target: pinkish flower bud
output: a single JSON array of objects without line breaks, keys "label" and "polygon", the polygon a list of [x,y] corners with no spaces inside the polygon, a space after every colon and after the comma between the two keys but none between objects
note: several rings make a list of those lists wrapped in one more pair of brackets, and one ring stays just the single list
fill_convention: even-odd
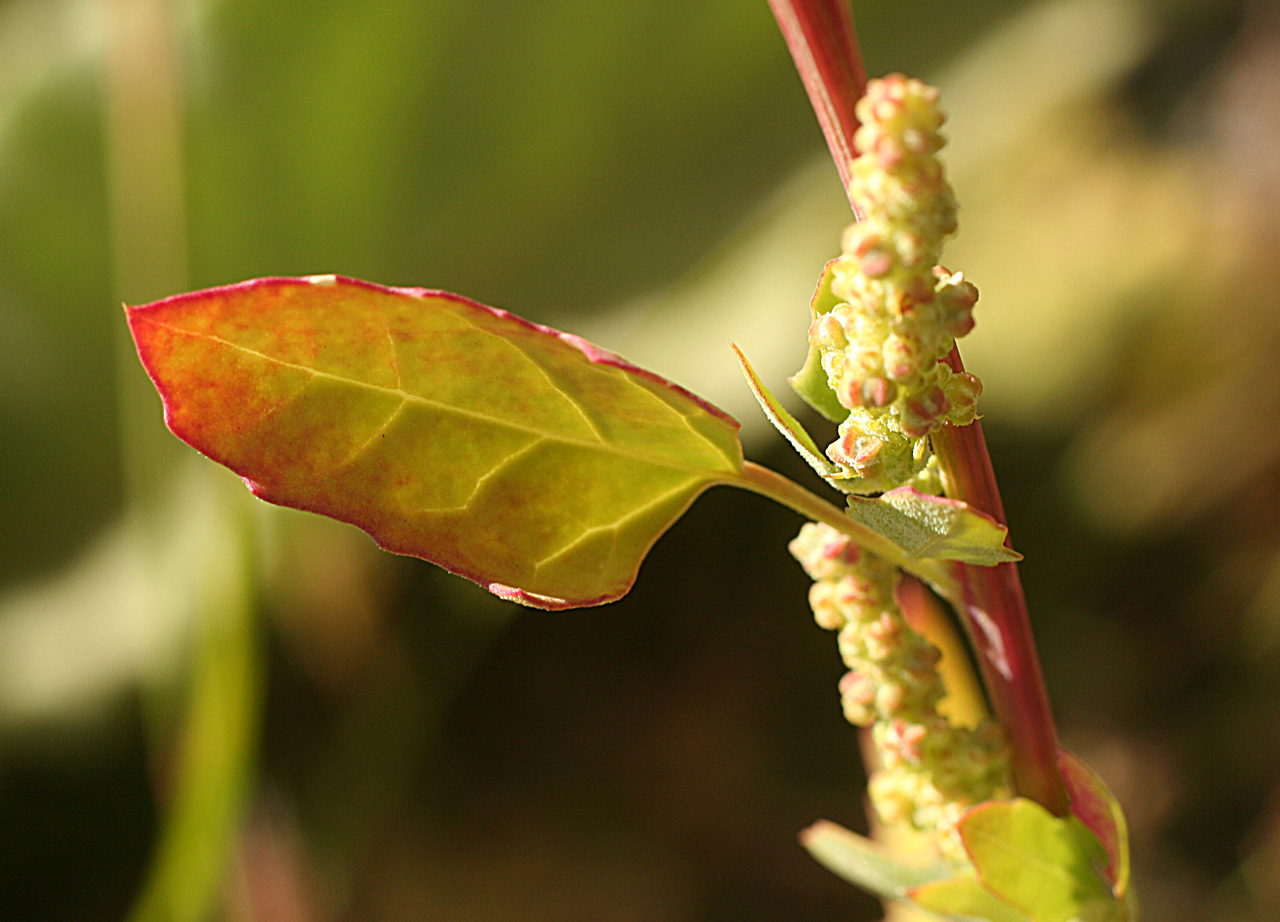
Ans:
[{"label": "pinkish flower bud", "polygon": [[865,379],[862,383],[860,393],[863,405],[882,409],[895,401],[898,391],[897,385],[883,377],[873,376]]},{"label": "pinkish flower bud", "polygon": [[903,335],[892,333],[885,339],[882,349],[884,368],[889,377],[900,381],[911,377],[920,371],[920,349],[915,341]]},{"label": "pinkish flower bud", "polygon": [[845,348],[848,342],[841,325],[837,319],[829,313],[815,318],[810,327],[809,338],[814,344],[823,349],[838,350]]},{"label": "pinkish flower bud", "polygon": [[886,249],[874,246],[861,255],[859,265],[863,274],[869,278],[880,278],[889,273],[893,267],[893,255]]},{"label": "pinkish flower bud", "polygon": [[910,437],[919,438],[926,436],[933,430],[949,408],[947,397],[939,387],[932,386],[919,396],[907,400],[902,408],[901,421],[902,431]]}]

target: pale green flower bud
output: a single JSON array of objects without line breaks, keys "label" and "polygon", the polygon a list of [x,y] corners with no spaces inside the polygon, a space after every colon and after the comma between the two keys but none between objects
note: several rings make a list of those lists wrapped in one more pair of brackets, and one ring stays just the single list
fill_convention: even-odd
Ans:
[{"label": "pale green flower bud", "polygon": [[945,145],[940,129],[945,117],[937,103],[937,90],[897,74],[870,83],[857,111],[862,123],[854,138],[859,155],[851,166],[850,195],[864,219],[846,229],[842,238],[842,255],[832,266],[831,291],[844,301],[814,323],[809,333],[838,402],[850,411],[837,441],[827,448],[827,456],[853,479],[852,487],[859,493],[875,493],[911,482],[921,474],[928,459],[927,437],[945,423],[964,425],[976,419],[977,379],[950,382],[949,370],[940,366],[957,338],[972,329],[977,289],[962,277],[937,265],[945,238],[956,230],[956,203],[936,153]]},{"label": "pale green flower bud", "polygon": [[839,683],[842,712],[850,723],[871,728],[881,767],[872,778],[869,789],[873,805],[884,822],[906,821],[923,830],[936,832],[941,852],[959,864],[965,857],[953,827],[968,807],[987,799],[1010,795],[1008,756],[999,727],[987,723],[974,730],[953,727],[936,709],[946,694],[938,668],[940,653],[906,623],[893,595],[898,571],[884,560],[864,552],[831,526],[809,523],[791,543],[789,549],[815,581],[809,596],[817,623],[836,632],[840,655],[849,670]]}]

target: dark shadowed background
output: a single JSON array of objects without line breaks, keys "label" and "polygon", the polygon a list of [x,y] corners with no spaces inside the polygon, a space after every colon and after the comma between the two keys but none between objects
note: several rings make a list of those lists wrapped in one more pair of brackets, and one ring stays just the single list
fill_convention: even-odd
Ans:
[{"label": "dark shadowed background", "polygon": [[[748,455],[815,487],[807,469],[759,419],[726,344],[734,337],[776,389],[804,357],[808,294],[849,216],[815,121],[764,1],[676,0],[0,0],[0,917],[7,921],[456,922],[750,922],[879,919],[881,907],[820,869],[795,843],[796,832],[820,816],[865,829],[857,733],[840,719],[834,639],[811,624],[804,575],[784,550],[801,521],[751,495],[712,490],[659,542],[628,599],[602,609],[549,614],[518,609],[420,561],[389,557],[354,529],[252,502],[233,476],[178,445],[160,426],[160,405],[129,348],[119,305],[251,277],[336,272],[390,284],[444,287],[587,336],[700,392],[743,420]],[[1280,262],[1280,15],[1264,0],[1052,0],[976,3],[857,1],[854,11],[869,72],[900,70],[938,82],[951,118],[948,164],[962,204],[960,234],[945,256],[983,291],[965,359],[988,385],[982,407],[1064,742],[1098,768],[1128,808],[1144,919],[1237,922],[1280,918]]]}]

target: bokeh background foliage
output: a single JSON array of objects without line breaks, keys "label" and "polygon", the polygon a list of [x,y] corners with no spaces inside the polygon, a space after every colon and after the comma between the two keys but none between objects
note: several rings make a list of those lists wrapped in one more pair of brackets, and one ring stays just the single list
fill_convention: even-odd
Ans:
[{"label": "bokeh background foliage", "polygon": [[[353,529],[252,503],[230,475],[174,446],[126,342],[119,304],[259,275],[337,272],[394,284],[442,286],[586,335],[701,392],[744,420],[749,453],[804,480],[808,472],[760,423],[725,344],[732,335],[773,384],[801,362],[808,293],[847,216],[836,177],[765,4],[697,0],[268,2],[264,0],[0,0],[0,654],[0,912],[6,920],[737,920],[878,918],[879,908],[809,862],[793,834],[819,815],[863,827],[856,734],[839,719],[834,650],[806,616],[805,579],[783,549],[799,522],[753,497],[713,491],[658,545],[631,597],[606,609],[552,614],[520,611],[424,564],[383,555]],[[946,256],[984,292],[965,358],[987,382],[984,410],[1064,739],[1104,774],[1129,809],[1146,918],[1230,922],[1280,917],[1280,480],[1279,263],[1280,19],[1263,0],[1051,0],[973,4],[860,0],[854,8],[870,72],[901,69],[939,82],[952,117],[949,163],[962,203],[961,234]]]}]

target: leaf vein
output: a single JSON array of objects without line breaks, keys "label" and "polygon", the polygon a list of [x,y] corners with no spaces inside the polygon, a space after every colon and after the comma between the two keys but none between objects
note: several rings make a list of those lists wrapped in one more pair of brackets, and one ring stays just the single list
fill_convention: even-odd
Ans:
[{"label": "leaf vein", "polygon": [[477,497],[486,482],[499,474],[501,470],[533,450],[545,441],[545,438],[537,438],[497,462],[487,471],[476,479],[471,492],[465,500],[458,506],[446,509],[419,510],[424,513],[448,513],[465,511]]},{"label": "leaf vein", "polygon": [[[408,402],[514,431],[527,433],[545,440],[610,452],[617,456],[660,467],[703,475],[714,472],[705,467],[677,463],[662,457],[630,450],[612,441],[599,442],[559,433],[551,433],[496,416],[446,404],[400,388],[392,388],[309,367],[282,359],[208,333],[189,330],[161,321],[148,319],[150,323],[178,334],[207,340],[280,366],[299,370],[318,378],[326,378],[343,384],[376,392],[399,395]],[[736,468],[734,461],[717,448],[716,454],[728,462],[731,470]],[[710,443],[706,436],[696,431],[685,416],[685,422],[694,433]]]},{"label": "leaf vein", "polygon": [[544,366],[512,340],[506,339],[490,330],[486,330],[477,326],[468,318],[463,318],[475,328],[494,337],[505,346],[516,352],[539,372],[550,387],[570,404],[579,415],[593,435],[602,443],[606,442],[606,436],[600,429],[582,404],[561,386]]},{"label": "leaf vein", "polygon": [[692,481],[685,481],[674,488],[656,496],[642,505],[635,507],[612,522],[592,526],[583,530],[570,542],[535,563],[533,571],[536,574],[546,565],[568,553],[588,539],[602,532],[613,532],[615,546],[619,529],[631,520],[645,513],[669,499],[688,489]]},{"label": "leaf vein", "polygon": [[380,437],[388,431],[402,413],[407,405],[409,400],[403,396],[400,402],[377,429],[361,444],[328,471],[326,476],[346,468],[355,463],[358,457],[369,450]]}]

